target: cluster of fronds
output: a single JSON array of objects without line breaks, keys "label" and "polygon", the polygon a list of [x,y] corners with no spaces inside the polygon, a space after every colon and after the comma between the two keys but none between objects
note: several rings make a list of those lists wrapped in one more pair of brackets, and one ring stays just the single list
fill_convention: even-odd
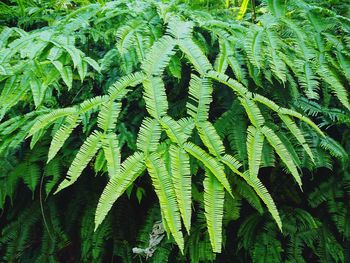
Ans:
[{"label": "cluster of fronds", "polygon": [[[346,201],[349,194],[349,149],[350,105],[348,95],[350,76],[350,20],[335,8],[309,1],[267,0],[249,8],[221,10],[190,9],[188,4],[122,0],[103,3],[73,3],[51,6],[34,2],[15,6],[6,5],[9,10],[18,10],[18,16],[28,13],[38,15],[25,27],[2,27],[0,33],[0,206],[5,212],[3,235],[0,239],[0,250],[8,261],[29,257],[39,262],[53,262],[73,255],[83,262],[102,262],[108,258],[118,257],[129,263],[133,260],[132,247],[147,247],[154,222],[161,220],[168,238],[161,242],[150,259],[154,262],[165,262],[169,257],[182,261],[211,261],[226,255],[256,262],[307,262],[316,258],[326,262],[346,262],[345,241],[350,239],[349,206]],[[147,208],[139,218],[129,219],[136,216],[138,203]],[[21,200],[21,192],[33,198],[32,202]],[[19,212],[14,208],[31,204],[29,209]],[[39,225],[42,233],[32,233]],[[334,167],[334,175],[325,176]],[[238,239],[228,235],[233,231]],[[80,246],[79,252],[69,252]],[[343,128],[348,132],[338,135]]]}]

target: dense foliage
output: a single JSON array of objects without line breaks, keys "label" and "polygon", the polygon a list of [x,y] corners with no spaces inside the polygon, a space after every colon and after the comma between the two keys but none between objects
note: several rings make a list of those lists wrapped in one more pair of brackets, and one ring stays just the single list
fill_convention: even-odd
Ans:
[{"label": "dense foliage", "polygon": [[113,1],[61,1],[20,0],[0,2],[0,228],[0,255],[3,262],[143,262],[233,262],[350,262],[350,181],[349,162],[350,140],[350,105],[348,96],[350,76],[350,3],[338,0],[190,1],[123,0]]}]

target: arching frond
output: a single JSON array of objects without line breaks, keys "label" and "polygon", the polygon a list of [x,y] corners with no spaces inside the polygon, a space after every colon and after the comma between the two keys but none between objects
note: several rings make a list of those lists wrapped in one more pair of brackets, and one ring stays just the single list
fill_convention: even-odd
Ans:
[{"label": "arching frond", "polygon": [[100,111],[97,119],[98,127],[100,128],[105,132],[109,131],[113,131],[115,128],[116,123],[120,112],[121,107],[121,103],[117,103],[112,100],[103,105],[101,111]]},{"label": "arching frond", "polygon": [[211,154],[218,157],[222,155],[225,151],[225,149],[222,141],[215,128],[210,122],[206,121],[204,122],[200,122],[196,123],[196,126],[199,132],[199,135],[204,144],[208,149]]},{"label": "arching frond", "polygon": [[167,111],[168,107],[168,102],[166,96],[164,84],[161,78],[159,77],[149,77],[143,81],[144,91],[144,97],[146,104],[147,109],[150,115],[155,118],[158,119],[165,115]]},{"label": "arching frond", "polygon": [[256,29],[258,30],[251,30],[248,34],[244,43],[245,52],[246,52],[249,59],[251,63],[259,69],[261,68],[261,66],[263,55],[262,48],[263,50],[263,43],[264,31],[259,28]]},{"label": "arching frond", "polygon": [[156,42],[154,44],[151,49],[148,53],[145,59],[142,64],[142,68],[147,75],[153,75],[160,76],[164,69],[169,63],[171,58],[175,53],[174,49],[175,45],[175,39],[169,36],[165,35],[160,39]]},{"label": "arching frond", "polygon": [[157,120],[149,118],[145,118],[142,123],[139,131],[137,141],[137,145],[138,149],[147,154],[153,152],[157,149],[161,133],[161,128]]},{"label": "arching frond", "polygon": [[77,112],[76,108],[72,107],[68,108],[58,109],[52,111],[49,113],[42,115],[37,118],[35,123],[30,130],[28,136],[31,136],[40,130],[45,128],[51,125],[56,121],[61,118],[66,116],[76,114]]},{"label": "arching frond", "polygon": [[231,196],[233,194],[232,193],[230,185],[228,181],[224,172],[224,168],[222,166],[216,159],[212,157],[202,149],[198,146],[190,142],[185,142],[184,147],[185,151],[187,152],[198,160],[202,162],[205,167],[213,174],[228,192]]},{"label": "arching frond", "polygon": [[184,243],[183,236],[181,229],[181,219],[175,193],[171,179],[169,174],[166,169],[165,164],[163,160],[157,153],[152,153],[146,161],[147,168],[152,180],[157,195],[159,200],[162,212],[165,217],[168,226],[173,236],[181,251],[183,251],[184,247]]},{"label": "arching frond", "polygon": [[134,87],[142,82],[144,77],[144,74],[140,72],[135,72],[137,73],[132,73],[128,75],[123,76],[110,87],[109,86],[108,93],[111,100],[120,100],[127,94],[129,90],[128,91],[127,87]]},{"label": "arching frond", "polygon": [[220,253],[222,248],[222,224],[224,209],[224,202],[225,194],[224,189],[221,183],[208,171],[206,171],[206,177],[203,184],[204,186],[204,204],[206,221],[213,252]]},{"label": "arching frond", "polygon": [[112,178],[118,174],[120,173],[120,159],[121,159],[120,155],[120,151],[118,139],[116,134],[114,133],[107,133],[102,139],[102,146],[104,154],[104,156],[107,162],[108,173],[110,178]]},{"label": "arching frond", "polygon": [[293,176],[296,181],[301,188],[302,183],[298,171],[298,170],[294,162],[290,153],[282,142],[280,138],[277,136],[273,130],[265,126],[261,128],[261,132],[262,132],[269,143],[274,149]]},{"label": "arching frond", "polygon": [[200,122],[208,120],[210,102],[211,104],[212,100],[211,96],[213,91],[211,82],[205,78],[200,78],[192,74],[189,89],[189,96],[190,100],[187,105],[188,114],[196,120]]},{"label": "arching frond", "polygon": [[260,165],[261,161],[264,138],[264,137],[262,133],[259,129],[254,128],[253,126],[249,126],[247,132],[248,133],[247,140],[247,151],[248,155],[249,173],[250,177],[257,177],[258,175]]},{"label": "arching frond", "polygon": [[327,83],[333,90],[335,94],[341,103],[348,109],[350,109],[350,105],[348,97],[348,92],[344,86],[342,84],[339,79],[337,75],[334,74],[330,68],[325,65],[322,65],[318,70],[318,74],[322,77],[323,81]]},{"label": "arching frond", "polygon": [[95,155],[100,148],[101,144],[102,133],[95,131],[89,136],[79,150],[68,171],[66,179],[60,184],[55,192],[56,193],[69,186],[73,184],[78,178],[87,165]]},{"label": "arching frond", "polygon": [[106,96],[97,96],[91,99],[86,100],[79,104],[79,113],[81,114],[86,113],[91,111],[95,111],[99,109],[103,104],[108,102],[109,100],[108,96],[104,95]]},{"label": "arching frond", "polygon": [[198,72],[202,75],[206,73],[212,69],[212,66],[209,61],[200,48],[192,39],[181,39],[177,41],[177,42],[182,52],[184,52],[191,63]]},{"label": "arching frond", "polygon": [[103,191],[100,197],[97,207],[95,215],[95,231],[104,219],[114,203],[125,191],[136,179],[145,169],[144,158],[144,153],[137,152],[130,156],[123,162],[121,166],[120,173],[118,173],[110,179],[107,185]]},{"label": "arching frond", "polygon": [[279,115],[279,116],[284,123],[300,144],[304,149],[314,163],[314,157],[310,148],[306,141],[302,132],[292,119],[286,115],[280,114]]},{"label": "arching frond", "polygon": [[243,106],[252,124],[256,127],[260,127],[264,124],[265,120],[260,110],[256,104],[251,100],[242,98],[241,100],[240,98],[241,103]]},{"label": "arching frond", "polygon": [[179,123],[168,116],[165,116],[161,118],[160,123],[167,135],[171,140],[173,142],[180,145],[184,143],[186,141],[186,137],[188,137],[182,130],[182,128]]},{"label": "arching frond", "polygon": [[55,133],[51,142],[48,154],[48,158],[47,162],[50,162],[56,155],[70,135],[74,129],[78,126],[81,121],[81,120],[77,114],[73,114],[66,117],[63,123],[60,127]]},{"label": "arching frond", "polygon": [[169,150],[171,159],[171,170],[172,180],[180,213],[186,229],[188,233],[190,233],[191,221],[191,201],[192,197],[191,192],[192,189],[191,184],[190,165],[189,158],[188,154],[182,149],[176,146],[172,145]]}]

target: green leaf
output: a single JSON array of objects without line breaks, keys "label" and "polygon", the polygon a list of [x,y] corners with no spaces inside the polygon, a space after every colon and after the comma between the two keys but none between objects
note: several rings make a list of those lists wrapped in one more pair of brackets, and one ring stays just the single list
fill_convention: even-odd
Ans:
[{"label": "green leaf", "polygon": [[206,171],[206,176],[203,184],[204,186],[204,204],[205,214],[210,240],[212,246],[213,252],[217,253],[221,253],[222,245],[222,225],[224,209],[224,202],[225,194],[224,189],[221,183],[208,171]]},{"label": "green leaf", "polygon": [[174,145],[171,145],[169,151],[170,153],[172,181],[176,196],[176,198],[179,208],[180,213],[186,229],[188,233],[190,233],[191,221],[191,188],[192,190],[191,184],[190,165],[189,158],[188,154],[182,149]]},{"label": "green leaf", "polygon": [[140,128],[138,135],[137,142],[137,148],[146,154],[153,152],[156,150],[159,144],[159,140],[161,135],[161,129],[159,124],[157,120],[149,118],[146,117],[143,121]]},{"label": "green leaf", "polygon": [[113,101],[106,102],[108,103],[103,104],[101,111],[100,111],[97,119],[98,127],[102,129],[105,132],[114,130],[117,122],[117,119],[119,115],[121,108],[121,103],[117,103]]},{"label": "green leaf", "polygon": [[211,156],[198,146],[190,142],[186,142],[183,146],[186,152],[187,152],[198,160],[202,162],[207,169],[212,173],[214,174],[214,175],[232,197],[232,193],[229,181],[228,181],[224,172],[224,168],[216,159]]},{"label": "green leaf", "polygon": [[161,118],[162,116],[166,115],[168,108],[168,103],[165,91],[164,83],[160,77],[151,77],[151,76],[143,80],[144,92],[144,96],[143,96],[146,103],[146,106],[147,110],[151,116],[157,119]]},{"label": "green leaf", "polygon": [[51,161],[56,155],[70,135],[74,129],[78,126],[81,121],[81,117],[80,119],[78,114],[73,114],[66,117],[63,124],[60,127],[55,133],[52,139],[49,150],[47,163]]},{"label": "green leaf", "polygon": [[100,197],[97,207],[95,217],[95,231],[102,222],[113,205],[116,201],[125,191],[137,178],[145,169],[144,158],[144,153],[137,152],[130,156],[123,162],[121,166],[120,173],[118,173],[110,179],[107,185],[103,191]]},{"label": "green leaf", "polygon": [[194,121],[205,121],[208,119],[210,102],[212,102],[212,92],[213,90],[211,82],[205,78],[200,78],[192,74],[189,89],[189,101],[186,106],[187,106],[188,114],[196,120]]},{"label": "green leaf", "polygon": [[184,247],[184,243],[183,236],[181,229],[181,219],[175,193],[171,179],[169,174],[166,169],[165,164],[162,158],[156,153],[152,153],[146,161],[147,168],[150,175],[152,179],[153,185],[159,200],[161,209],[164,216],[167,224],[173,236],[181,251],[183,252]]},{"label": "green leaf", "polygon": [[260,165],[261,161],[264,138],[264,137],[260,130],[252,126],[249,126],[247,132],[248,132],[247,141],[248,165],[249,163],[249,173],[250,177],[257,177],[258,175]]},{"label": "green leaf", "polygon": [[261,128],[261,131],[264,135],[268,141],[270,145],[274,148],[276,152],[291,173],[301,189],[302,185],[301,179],[297,168],[297,167],[293,161],[293,159],[291,155],[281,140],[275,133],[273,130],[265,126]]},{"label": "green leaf", "polygon": [[105,136],[102,140],[102,146],[104,154],[105,159],[107,160],[107,164],[108,172],[110,178],[113,178],[115,175],[120,173],[120,158],[121,160],[118,138],[117,140],[117,135],[114,133],[109,133],[105,135]]},{"label": "green leaf", "polygon": [[82,172],[101,147],[101,141],[103,134],[95,131],[88,137],[79,150],[70,167],[67,173],[66,179],[60,184],[55,192],[55,194],[67,187],[73,184],[78,178]]}]

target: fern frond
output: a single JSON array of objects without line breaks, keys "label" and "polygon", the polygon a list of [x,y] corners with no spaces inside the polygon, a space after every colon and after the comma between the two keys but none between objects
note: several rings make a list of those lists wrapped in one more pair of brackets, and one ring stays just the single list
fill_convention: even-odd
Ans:
[{"label": "fern frond", "polygon": [[212,157],[202,149],[198,146],[190,142],[186,142],[183,146],[186,152],[187,152],[198,160],[203,163],[203,164],[218,180],[228,192],[232,197],[232,193],[230,185],[228,181],[224,172],[224,168],[216,159]]},{"label": "fern frond", "polygon": [[147,154],[153,152],[157,149],[161,133],[161,128],[157,120],[149,118],[146,117],[143,121],[140,128],[138,135],[137,141],[137,145],[138,149]]},{"label": "fern frond", "polygon": [[168,103],[165,91],[164,83],[160,77],[151,77],[151,76],[143,80],[144,92],[144,97],[146,104],[146,106],[147,110],[151,116],[157,119],[161,118],[163,116],[167,113],[168,107]]},{"label": "fern frond", "polygon": [[314,163],[314,157],[312,152],[309,146],[306,141],[304,136],[302,132],[292,119],[286,115],[280,114],[279,115],[279,116],[284,123],[300,144],[304,149]]},{"label": "fern frond", "polygon": [[317,71],[318,73],[322,78],[333,90],[335,94],[341,103],[348,109],[350,109],[350,105],[348,97],[348,92],[344,86],[342,84],[339,79],[337,75],[335,75],[331,69],[327,66],[326,65],[322,65]]},{"label": "fern frond", "polygon": [[111,100],[120,100],[127,94],[129,90],[128,91],[127,87],[134,87],[142,82],[144,77],[144,74],[140,72],[135,72],[137,73],[132,73],[124,76],[122,77],[111,86],[108,90],[108,94]]},{"label": "fern frond", "polygon": [[182,145],[186,140],[188,136],[182,131],[182,128],[179,123],[168,116],[165,116],[160,119],[160,123],[167,135],[170,139],[171,141],[179,145]]},{"label": "fern frond", "polygon": [[45,128],[51,125],[56,121],[61,118],[66,116],[75,114],[77,113],[77,109],[73,107],[68,108],[58,109],[52,111],[49,113],[40,116],[36,119],[35,123],[30,130],[28,136],[32,136],[33,135],[40,130]]},{"label": "fern frond", "polygon": [[217,253],[221,253],[222,245],[222,225],[224,209],[224,202],[225,194],[224,189],[221,183],[208,171],[206,171],[206,176],[203,184],[204,188],[204,205],[206,221],[213,252]]},{"label": "fern frond", "polygon": [[246,171],[245,173],[237,172],[237,167],[231,164],[233,163],[232,158],[228,155],[226,155],[222,157],[222,161],[235,173],[242,177],[254,190],[256,193],[264,203],[268,209],[272,216],[276,222],[280,230],[282,229],[282,224],[278,211],[274,202],[270,194],[266,188],[259,179],[257,176],[251,177]]},{"label": "fern frond", "polygon": [[252,100],[246,99],[241,98],[240,101],[246,112],[252,124],[256,127],[260,127],[264,125],[265,120],[259,108],[258,107]]},{"label": "fern frond", "polygon": [[247,151],[248,155],[249,173],[250,177],[257,177],[258,175],[260,165],[261,161],[264,138],[264,137],[260,130],[253,127],[254,126],[249,126],[247,132],[248,136],[247,137]]},{"label": "fern frond", "polygon": [[321,139],[320,144],[321,147],[326,150],[333,156],[341,160],[345,161],[349,159],[349,155],[343,147],[336,141],[330,137],[326,137]]},{"label": "fern frond", "polygon": [[298,112],[297,112],[293,110],[284,108],[281,108],[277,111],[279,111],[279,113],[295,117],[307,124],[311,127],[318,133],[323,137],[325,137],[325,135],[315,123],[308,118],[309,117],[304,116]]},{"label": "fern frond", "polygon": [[274,31],[267,29],[266,30],[266,38],[267,44],[269,48],[269,55],[268,57],[270,61],[270,66],[275,76],[282,81],[282,83],[286,82],[286,70],[287,72],[286,66],[283,60],[279,57],[278,53],[280,43],[279,42],[280,39]]},{"label": "fern frond", "polygon": [[257,30],[253,30],[248,33],[245,41],[244,42],[244,47],[245,51],[247,54],[248,58],[253,65],[259,69],[261,68],[261,64],[263,59],[263,55],[264,53],[262,52],[263,44],[264,31],[259,28],[255,29]]},{"label": "fern frond", "polygon": [[109,101],[109,97],[105,95],[106,96],[97,96],[93,98],[86,100],[79,104],[79,113],[81,114],[86,113],[92,111],[94,111],[98,109],[103,105]]},{"label": "fern frond", "polygon": [[49,150],[48,154],[48,158],[47,162],[50,162],[56,155],[70,135],[74,129],[78,126],[81,121],[81,120],[77,114],[74,114],[67,116],[63,123],[60,127],[55,133],[52,139]]},{"label": "fern frond", "polygon": [[213,90],[211,82],[205,78],[200,78],[192,74],[189,89],[189,97],[190,101],[185,105],[187,106],[188,114],[198,122],[206,121],[208,119],[210,103],[212,102],[212,92]]},{"label": "fern frond", "polygon": [[67,187],[73,184],[78,178],[87,165],[95,155],[101,147],[101,141],[103,134],[95,131],[89,136],[79,150],[68,171],[66,179],[60,184],[55,192],[55,194]]},{"label": "fern frond", "polygon": [[184,247],[184,243],[183,236],[181,229],[181,219],[174,189],[171,180],[170,176],[166,169],[165,164],[163,160],[157,153],[152,153],[146,161],[147,168],[150,175],[152,179],[153,185],[159,200],[162,212],[165,217],[168,226],[173,236],[181,251],[183,252]]},{"label": "fern frond", "polygon": [[105,159],[106,159],[107,163],[108,173],[110,178],[114,177],[115,175],[120,173],[120,158],[121,160],[120,153],[119,144],[117,136],[115,133],[108,133],[103,137],[101,141]]},{"label": "fern frond", "polygon": [[114,203],[136,179],[145,169],[144,158],[144,153],[137,152],[130,156],[122,163],[121,167],[120,172],[114,176],[109,180],[107,185],[103,191],[100,197],[97,207],[95,215],[95,231],[104,219]]},{"label": "fern frond", "polygon": [[186,229],[188,233],[190,233],[191,223],[191,188],[192,190],[191,184],[190,165],[189,158],[188,154],[182,149],[176,146],[172,145],[169,150],[171,159],[171,170],[172,180],[180,213]]},{"label": "fern frond", "polygon": [[197,71],[202,75],[212,70],[212,66],[207,58],[203,52],[197,44],[191,39],[179,39],[177,42],[181,50],[181,51],[185,53],[188,59]]},{"label": "fern frond", "polygon": [[286,146],[282,143],[281,139],[277,136],[273,130],[265,126],[261,128],[261,132],[262,132],[269,143],[274,149],[293,176],[301,189],[302,183],[298,171],[297,167],[293,161],[293,159],[290,152],[287,150]]},{"label": "fern frond", "polygon": [[208,121],[204,121],[206,122],[200,122],[196,123],[196,126],[199,132],[199,135],[204,144],[208,149],[211,154],[218,157],[222,155],[225,151],[225,149],[222,141],[216,130],[212,124]]},{"label": "fern frond", "polygon": [[103,105],[101,111],[100,111],[97,119],[98,127],[102,129],[105,132],[109,131],[113,131],[115,128],[116,123],[121,109],[121,103],[117,103],[112,100]]},{"label": "fern frond", "polygon": [[177,17],[175,16],[176,17],[171,17],[169,23],[168,22],[167,32],[171,35],[176,39],[186,39],[191,38],[194,25],[195,24],[191,21],[183,21]]},{"label": "fern frond", "polygon": [[175,39],[169,36],[165,35],[156,42],[153,45],[151,49],[148,53],[145,59],[142,63],[142,68],[147,75],[153,75],[157,76],[161,75],[161,74],[165,68],[169,63],[171,58],[175,53],[174,49],[175,45]]}]

